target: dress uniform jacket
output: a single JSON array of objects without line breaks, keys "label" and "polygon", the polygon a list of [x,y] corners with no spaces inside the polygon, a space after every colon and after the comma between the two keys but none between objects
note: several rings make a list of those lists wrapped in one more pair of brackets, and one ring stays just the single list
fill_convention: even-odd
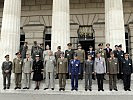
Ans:
[{"label": "dress uniform jacket", "polygon": [[22,46],[20,49],[21,54],[23,59],[26,58],[26,53],[28,49],[28,46]]},{"label": "dress uniform jacket", "polygon": [[61,59],[62,58],[58,58],[57,63],[57,73],[68,73],[68,62],[67,58]]},{"label": "dress uniform jacket", "polygon": [[8,70],[9,70],[9,73],[11,73],[12,67],[12,62],[10,61],[4,61],[2,64],[2,73],[5,74],[5,71]]},{"label": "dress uniform jacket", "polygon": [[15,58],[13,61],[13,73],[22,73],[22,68],[23,64],[22,59]]},{"label": "dress uniform jacket", "polygon": [[54,55],[57,62],[58,58],[60,58],[60,54],[64,52],[61,51],[58,51],[54,53]]},{"label": "dress uniform jacket", "polygon": [[79,61],[80,59],[80,63],[84,63],[85,57],[85,51],[83,50],[75,50],[76,55],[77,53],[78,59]]},{"label": "dress uniform jacket", "polygon": [[86,53],[91,55],[93,60],[94,60],[95,56],[95,51],[86,51],[88,52]]},{"label": "dress uniform jacket", "polygon": [[119,73],[119,63],[117,58],[111,59],[113,58],[108,58],[107,63],[107,72],[109,72],[109,74],[115,74]]},{"label": "dress uniform jacket", "polygon": [[95,53],[100,52],[101,53],[101,57],[102,57],[106,59],[107,58],[106,51],[103,49],[99,49],[95,51],[97,52]]},{"label": "dress uniform jacket", "polygon": [[104,51],[105,49],[107,58],[110,58],[110,52],[113,50],[110,48],[105,48]]},{"label": "dress uniform jacket", "polygon": [[94,73],[94,63],[95,62],[91,61],[86,60],[85,62],[85,66],[84,70],[85,74],[92,74],[93,71]]},{"label": "dress uniform jacket", "polygon": [[123,59],[122,62],[122,72],[123,74],[127,74],[128,75],[132,73],[132,60],[131,59],[125,60],[127,59]]},{"label": "dress uniform jacket", "polygon": [[99,58],[95,58],[94,69],[94,71],[98,74],[102,74],[106,73],[106,67],[105,58],[101,57],[100,56],[100,60]]},{"label": "dress uniform jacket", "polygon": [[55,57],[53,56],[46,56],[44,62],[46,64],[45,68],[46,66],[46,72],[54,72],[55,67],[56,63]]},{"label": "dress uniform jacket", "polygon": [[66,50],[65,53],[65,58],[67,58],[69,60],[73,59],[74,51],[75,50],[70,49],[72,50]]},{"label": "dress uniform jacket", "polygon": [[43,69],[43,62],[41,60],[37,61],[36,60],[33,62],[33,66],[32,69],[34,73],[33,74],[33,80],[36,81],[41,81],[43,78],[43,73],[42,75]]},{"label": "dress uniform jacket", "polygon": [[124,51],[120,50],[122,51],[117,51],[117,56],[119,61],[123,61],[122,60],[124,56]]},{"label": "dress uniform jacket", "polygon": [[71,60],[69,64],[69,73],[76,75],[80,73],[80,61],[78,60]]},{"label": "dress uniform jacket", "polygon": [[24,58],[23,65],[23,73],[31,73],[33,64],[33,60],[30,58],[29,57],[27,61],[27,57],[25,60]]}]

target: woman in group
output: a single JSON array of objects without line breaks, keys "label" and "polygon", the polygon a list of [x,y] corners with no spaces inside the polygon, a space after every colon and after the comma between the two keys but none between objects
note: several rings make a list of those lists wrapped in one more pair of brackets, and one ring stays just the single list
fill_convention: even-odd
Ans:
[{"label": "woman in group", "polygon": [[35,60],[33,63],[33,68],[32,66],[33,74],[33,81],[35,81],[36,86],[34,90],[37,90],[35,89],[39,90],[40,85],[40,81],[43,80],[43,62],[40,60],[39,59],[40,56],[38,55],[36,55]]}]

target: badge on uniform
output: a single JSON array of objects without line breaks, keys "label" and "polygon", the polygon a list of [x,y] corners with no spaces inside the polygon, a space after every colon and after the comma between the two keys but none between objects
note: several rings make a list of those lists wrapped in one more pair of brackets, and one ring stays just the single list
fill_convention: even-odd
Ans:
[{"label": "badge on uniform", "polygon": [[103,62],[100,63],[103,64]]},{"label": "badge on uniform", "polygon": [[78,66],[78,64],[75,65]]},{"label": "badge on uniform", "polygon": [[121,56],[123,56],[122,54]]},{"label": "badge on uniform", "polygon": [[130,62],[129,65],[131,65]]},{"label": "badge on uniform", "polygon": [[50,60],[51,62],[53,61],[51,60]]},{"label": "badge on uniform", "polygon": [[116,62],[115,64],[117,64]]},{"label": "badge on uniform", "polygon": [[69,54],[66,55],[69,56]]},{"label": "badge on uniform", "polygon": [[61,61],[60,64],[63,64]]},{"label": "badge on uniform", "polygon": [[101,54],[104,55],[104,53]]},{"label": "badge on uniform", "polygon": [[19,64],[22,64],[20,61]]}]

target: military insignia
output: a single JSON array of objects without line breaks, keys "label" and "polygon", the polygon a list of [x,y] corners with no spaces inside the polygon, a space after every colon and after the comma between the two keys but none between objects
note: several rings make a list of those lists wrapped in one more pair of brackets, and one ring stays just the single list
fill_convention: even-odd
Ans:
[{"label": "military insignia", "polygon": [[19,64],[22,64],[22,62],[19,62]]},{"label": "military insignia", "polygon": [[63,62],[60,62],[60,64],[63,64]]},{"label": "military insignia", "polygon": [[78,66],[78,64],[75,65]]},{"label": "military insignia", "polygon": [[117,64],[116,62],[115,64]]},{"label": "military insignia", "polygon": [[129,65],[131,65],[130,62]]}]

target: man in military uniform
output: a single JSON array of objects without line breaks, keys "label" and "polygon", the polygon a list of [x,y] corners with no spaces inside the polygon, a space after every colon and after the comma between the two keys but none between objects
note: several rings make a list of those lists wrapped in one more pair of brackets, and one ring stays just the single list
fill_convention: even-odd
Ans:
[{"label": "man in military uniform", "polygon": [[106,67],[105,58],[101,57],[101,52],[98,52],[96,53],[97,57],[95,58],[94,67],[94,71],[97,78],[98,90],[99,92],[100,90],[104,91],[103,87],[103,83],[104,75],[106,72]]},{"label": "man in military uniform", "polygon": [[95,51],[94,51],[92,46],[89,46],[89,51],[87,51],[87,57],[88,59],[88,55],[92,55],[92,60],[95,60]]},{"label": "man in military uniform", "polygon": [[85,52],[82,48],[81,44],[78,44],[78,50],[75,50],[76,55],[77,53],[78,59],[79,61],[80,59],[81,72],[79,78],[80,79],[82,80],[83,78],[83,71],[85,58]]},{"label": "man in military uniform", "polygon": [[[13,62],[9,61],[9,55],[6,55],[5,58],[7,60],[2,63],[2,67],[3,81],[3,85],[4,89],[3,87],[4,91],[6,88],[9,89],[10,87],[11,73],[12,67],[12,63]],[[8,81],[7,87],[6,85],[6,78]]]},{"label": "man in military uniform", "polygon": [[59,57],[60,59],[60,54],[64,52],[62,51],[61,50],[61,46],[59,46],[58,45],[57,50],[54,54],[56,61],[57,61]]},{"label": "man in military uniform", "polygon": [[39,47],[40,53],[40,60],[44,61],[42,60],[44,60],[43,57],[44,48],[44,44],[42,42]]},{"label": "man in military uniform", "polygon": [[132,67],[132,59],[129,58],[129,54],[127,53],[124,54],[124,59],[122,61],[122,68],[121,73],[123,74],[123,78],[124,90],[126,91],[128,91],[126,90],[131,91],[130,87],[131,81]]},{"label": "man in military uniform", "polygon": [[28,49],[27,43],[28,44],[27,42],[24,42],[24,45],[20,48],[20,52],[22,56],[22,59],[25,59],[26,57],[26,53]]},{"label": "man in military uniform", "polygon": [[60,58],[58,58],[57,63],[57,70],[56,70],[59,77],[59,88],[60,86],[59,91],[63,90],[64,91],[65,90],[66,82],[66,73],[68,73],[68,62],[67,58],[64,58],[64,53],[60,53]]},{"label": "man in military uniform", "polygon": [[117,84],[116,86],[117,80],[117,75],[119,72],[119,66],[118,59],[114,57],[114,53],[112,51],[110,54],[111,57],[107,59],[107,72],[109,75],[109,87],[111,92],[113,88],[115,91],[119,91],[117,89]]},{"label": "man in military uniform", "polygon": [[122,45],[119,45],[118,48],[117,55],[119,63],[119,74],[117,76],[118,79],[122,79],[121,69],[122,67],[122,63],[124,56],[124,51],[122,49]]},{"label": "man in military uniform", "polygon": [[22,74],[22,70],[23,62],[22,61],[20,52],[17,52],[16,55],[17,56],[14,60],[13,58],[13,72],[15,75],[15,86],[16,84],[15,91],[17,89],[21,89],[21,84]]},{"label": "man in military uniform", "polygon": [[74,54],[74,59],[70,61],[69,66],[69,73],[71,76],[71,91],[75,90],[78,91],[78,77],[81,71],[80,70],[80,61],[78,59],[77,54]]},{"label": "man in military uniform", "polygon": [[[65,50],[65,58],[69,59],[68,60],[68,64],[69,66],[70,60],[74,59],[73,58],[74,52],[74,50],[72,50],[72,43],[69,43],[67,44],[68,48],[69,49]],[[66,77],[69,78],[69,72]],[[69,68],[69,67],[68,66],[68,68]]]},{"label": "man in military uniform", "polygon": [[112,52],[112,48],[111,50],[110,45],[108,42],[106,45],[106,48],[104,49],[106,52],[106,57],[109,58],[110,58],[110,52]]},{"label": "man in military uniform", "polygon": [[115,55],[113,56],[117,58],[118,46],[119,45],[115,45],[115,50],[113,50],[114,54]]}]

